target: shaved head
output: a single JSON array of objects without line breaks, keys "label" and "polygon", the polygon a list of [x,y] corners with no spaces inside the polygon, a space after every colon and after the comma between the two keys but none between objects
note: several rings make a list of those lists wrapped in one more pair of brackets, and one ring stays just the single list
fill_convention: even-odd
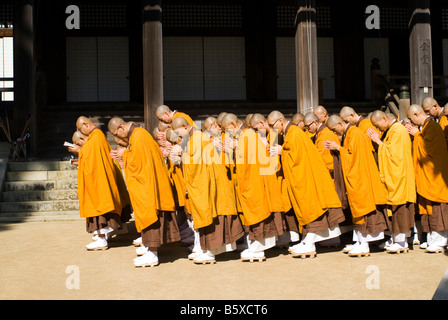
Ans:
[{"label": "shaved head", "polygon": [[115,135],[118,128],[118,126],[126,124],[125,123],[125,122],[122,118],[118,117],[114,117],[109,121],[108,126],[108,131],[114,135]]},{"label": "shaved head", "polygon": [[259,113],[255,113],[251,118],[250,123],[251,127],[255,128],[255,127],[260,125],[260,122],[266,122],[266,120],[265,116]]},{"label": "shaved head", "polygon": [[250,127],[250,120],[253,114],[254,113],[251,113],[247,115],[245,119],[245,123],[246,127]]},{"label": "shaved head", "polygon": [[207,117],[204,121],[203,125],[205,130],[209,130],[212,124],[216,122],[216,118],[214,117]]},{"label": "shaved head", "polygon": [[383,132],[387,130],[392,124],[393,123],[393,119],[389,118],[387,114],[381,110],[377,110],[371,113],[370,121],[371,120],[373,125],[378,129]]},{"label": "shaved head", "polygon": [[219,126],[221,126],[221,124],[223,117],[228,113],[226,112],[222,112],[217,116],[216,120]]},{"label": "shaved head", "polygon": [[294,114],[291,120],[291,122],[295,125],[299,124],[302,121],[304,121],[304,115],[301,113],[299,112]]},{"label": "shaved head", "polygon": [[360,116],[356,113],[354,109],[348,106],[344,106],[340,111],[340,113],[339,115],[344,121],[353,125],[357,125],[356,124],[360,118]]},{"label": "shaved head", "polygon": [[176,130],[182,127],[189,129],[191,127],[186,119],[182,117],[178,117],[174,119],[171,124],[171,128],[174,130]]},{"label": "shaved head", "polygon": [[165,105],[161,105],[157,107],[156,111],[156,115],[158,118],[162,116],[167,112],[171,112],[171,109],[167,106]]},{"label": "shaved head", "polygon": [[314,109],[313,112],[317,117],[319,122],[322,123],[326,123],[327,119],[328,119],[328,115],[327,110],[322,106],[320,105]]},{"label": "shaved head", "polygon": [[73,143],[82,147],[86,141],[88,137],[84,135],[79,131],[75,131],[72,137],[72,139]]},{"label": "shaved head", "polygon": [[170,143],[174,144],[178,143],[179,136],[170,128],[168,128],[166,132],[166,138]]},{"label": "shaved head", "polygon": [[273,122],[278,121],[276,120],[283,119],[281,120],[286,121],[286,119],[284,115],[280,111],[276,110],[274,110],[269,114],[268,119]]},{"label": "shaved head", "polygon": [[327,121],[327,127],[332,128],[338,124],[342,122],[344,122],[342,118],[340,116],[336,115],[331,115]]},{"label": "shaved head", "polygon": [[318,121],[318,117],[317,116],[314,112],[311,112],[307,113],[304,117],[305,126],[306,125],[308,125],[314,121]]},{"label": "shaved head", "polygon": [[230,125],[234,125],[236,127],[238,123],[239,119],[238,118],[235,114],[231,113],[226,113],[222,118],[221,123],[221,127],[225,129]]},{"label": "shaved head", "polygon": [[434,98],[430,97],[428,97],[424,99],[422,103],[422,107],[425,112],[435,118],[441,118],[443,114],[443,109]]},{"label": "shaved head", "polygon": [[95,125],[91,119],[87,117],[83,116],[81,116],[77,119],[76,124],[77,130],[81,132],[84,135],[88,136],[95,127]]},{"label": "shaved head", "polygon": [[348,125],[340,116],[336,115],[331,115],[327,121],[326,123],[327,127],[339,136],[342,136],[345,132],[348,126]]},{"label": "shaved head", "polygon": [[428,116],[428,115],[425,111],[421,106],[416,104],[413,104],[408,108],[407,112],[407,116],[413,124],[417,125],[418,126],[422,126],[426,120]]}]

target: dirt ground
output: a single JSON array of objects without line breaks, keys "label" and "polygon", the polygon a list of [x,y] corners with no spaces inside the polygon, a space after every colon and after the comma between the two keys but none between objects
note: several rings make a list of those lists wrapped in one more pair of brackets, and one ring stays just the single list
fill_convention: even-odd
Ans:
[{"label": "dirt ground", "polygon": [[[366,258],[352,258],[342,253],[342,246],[338,249],[318,249],[317,257],[313,259],[292,258],[285,249],[271,249],[266,252],[267,261],[260,263],[240,262],[238,252],[227,253],[217,256],[217,265],[196,265],[187,259],[188,251],[187,247],[179,243],[163,246],[159,252],[160,265],[154,268],[134,268],[132,259],[136,256],[132,240],[138,237],[134,225],[130,224],[129,233],[112,239],[108,250],[99,252],[88,252],[84,246],[90,242],[90,235],[86,233],[84,220],[70,222],[56,222],[5,224],[0,225],[0,299],[51,300],[105,299],[218,300],[231,300],[372,299],[400,300],[409,299],[431,299],[439,284],[448,265],[448,257],[444,254],[429,254],[418,248],[411,250],[409,254],[391,255],[371,247],[371,256]],[[343,237],[343,242],[350,242],[350,237]]]}]

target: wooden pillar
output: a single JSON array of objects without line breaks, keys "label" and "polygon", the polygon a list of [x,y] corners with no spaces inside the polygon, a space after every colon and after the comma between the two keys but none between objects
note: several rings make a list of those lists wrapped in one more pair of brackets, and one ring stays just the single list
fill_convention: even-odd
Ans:
[{"label": "wooden pillar", "polygon": [[157,107],[163,103],[163,59],[162,26],[162,0],[143,0],[143,82],[144,104],[144,115],[145,127],[149,132],[157,125],[158,121],[155,112]]},{"label": "wooden pillar", "polygon": [[37,116],[35,98],[35,69],[34,46],[34,0],[18,0],[14,2],[14,24],[13,29],[14,49],[14,104],[13,119],[11,122],[11,138],[16,139],[20,137],[30,114],[33,118],[30,126],[31,138],[28,142],[30,147],[30,154],[28,156],[35,156],[37,148]]},{"label": "wooden pillar", "polygon": [[296,29],[295,41],[296,59],[297,104],[297,110],[305,114],[311,111],[318,106],[319,101],[318,90],[317,48],[316,23],[316,9],[315,0],[298,0],[299,5],[295,21]]},{"label": "wooden pillar", "polygon": [[410,66],[411,88],[411,103],[420,105],[425,97],[433,96],[433,80],[432,57],[431,31],[430,16],[430,0],[412,0],[411,3],[413,13],[410,19],[409,25],[410,37],[409,35],[410,55]]}]

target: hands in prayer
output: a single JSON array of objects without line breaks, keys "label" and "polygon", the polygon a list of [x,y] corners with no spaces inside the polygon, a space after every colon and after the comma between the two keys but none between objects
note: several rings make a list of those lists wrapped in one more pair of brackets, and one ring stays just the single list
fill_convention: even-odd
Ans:
[{"label": "hands in prayer", "polygon": [[323,143],[324,148],[328,150],[338,150],[340,149],[340,145],[334,141],[332,140],[325,140]]}]

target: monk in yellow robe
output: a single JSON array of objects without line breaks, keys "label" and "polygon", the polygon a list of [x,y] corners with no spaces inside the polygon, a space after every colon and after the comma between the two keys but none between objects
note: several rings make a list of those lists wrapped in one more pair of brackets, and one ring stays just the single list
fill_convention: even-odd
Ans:
[{"label": "monk in yellow robe", "polygon": [[323,142],[327,140],[332,140],[339,144],[340,144],[339,137],[338,139],[337,135],[327,128],[326,123],[320,122],[318,118],[315,113],[311,112],[306,114],[304,120],[306,130],[315,136],[311,137],[313,142],[317,148],[331,176],[333,177],[333,156],[330,151],[323,147]]},{"label": "monk in yellow robe", "polygon": [[406,124],[409,133],[414,136],[413,145],[413,158],[416,182],[418,210],[421,217],[421,222],[424,232],[428,232],[427,239],[428,246],[425,251],[433,253],[443,252],[447,244],[448,231],[448,153],[443,132],[440,126],[426,114],[422,107],[418,105],[411,105],[406,113],[408,117],[414,125],[423,127],[420,132],[416,127]]},{"label": "monk in yellow robe", "polygon": [[430,115],[441,127],[444,133],[447,143],[448,145],[448,119],[446,115],[444,113],[444,108],[441,107],[435,99],[431,97],[428,97],[424,99],[422,103],[422,107],[426,114]]},{"label": "monk in yellow robe", "polygon": [[243,236],[243,229],[238,217],[236,207],[233,183],[227,177],[225,169],[213,144],[208,136],[190,124],[186,119],[180,117],[173,120],[172,127],[175,133],[182,137],[182,165],[194,228],[200,233],[200,249],[193,258],[194,263],[202,264],[215,263],[215,255],[236,249],[236,241]]},{"label": "monk in yellow robe", "polygon": [[416,194],[415,179],[412,154],[412,143],[408,132],[404,126],[395,119],[390,117],[385,113],[379,110],[372,113],[371,120],[377,129],[382,132],[381,138],[374,130],[368,129],[367,134],[372,140],[378,144],[378,160],[380,177],[387,190],[387,197],[388,213],[391,219],[392,229],[392,238],[384,244],[388,253],[409,252],[407,240],[414,225]]},{"label": "monk in yellow robe", "polygon": [[122,118],[114,117],[109,122],[108,129],[111,134],[122,139],[127,138],[129,142],[129,149],[112,150],[110,154],[113,159],[122,159],[125,171],[125,177],[133,209],[137,232],[141,232],[143,246],[148,249],[145,253],[134,259],[134,267],[154,266],[159,264],[157,249],[163,244],[180,240],[179,229],[176,221],[174,197],[161,152],[156,142],[150,134],[144,129],[131,122],[125,122]]},{"label": "monk in yellow robe", "polygon": [[290,121],[292,125],[295,125],[299,127],[300,129],[305,130],[304,127],[304,115],[302,113],[298,112],[292,116],[291,121]]},{"label": "monk in yellow robe", "polygon": [[347,195],[353,219],[354,229],[354,239],[358,240],[349,251],[349,256],[368,256],[370,253],[369,242],[384,239],[384,232],[388,227],[388,220],[385,205],[387,204],[386,191],[384,184],[381,182],[377,166],[371,150],[371,143],[366,139],[367,135],[359,128],[344,121],[338,115],[332,115],[327,122],[327,127],[337,134],[343,136],[341,145],[333,141],[325,141],[324,145],[328,150],[339,150]]},{"label": "monk in yellow robe", "polygon": [[95,232],[98,236],[96,240],[86,246],[87,250],[102,250],[107,249],[108,245],[106,234],[121,227],[121,221],[120,217],[122,210],[122,205],[119,190],[117,184],[117,173],[113,162],[109,155],[111,148],[104,133],[87,117],[82,116],[77,119],[76,126],[78,131],[83,135],[88,137],[83,144],[82,148],[78,149],[78,194],[80,213],[81,217],[86,218],[87,232],[91,233]]},{"label": "monk in yellow robe", "polygon": [[242,132],[239,137],[236,149],[236,172],[238,193],[240,200],[242,211],[242,221],[245,228],[248,248],[240,253],[242,261],[265,261],[265,250],[273,247],[276,243],[276,237],[283,234],[283,223],[281,215],[283,208],[280,186],[277,182],[275,174],[277,169],[271,160],[267,153],[266,145],[255,130],[259,127],[259,120],[265,117],[259,114],[254,114],[251,118],[250,122],[252,129],[247,129]]},{"label": "monk in yellow robe", "polygon": [[288,191],[303,237],[301,242],[289,249],[293,256],[312,257],[316,255],[315,243],[340,236],[339,223],[345,220],[341,207],[341,203],[336,193],[332,179],[317,149],[312,142],[301,129],[287,121],[282,113],[278,111],[272,111],[268,117],[268,126],[284,135],[284,141],[283,146],[277,146],[277,153],[281,154],[284,174],[288,184]]}]

